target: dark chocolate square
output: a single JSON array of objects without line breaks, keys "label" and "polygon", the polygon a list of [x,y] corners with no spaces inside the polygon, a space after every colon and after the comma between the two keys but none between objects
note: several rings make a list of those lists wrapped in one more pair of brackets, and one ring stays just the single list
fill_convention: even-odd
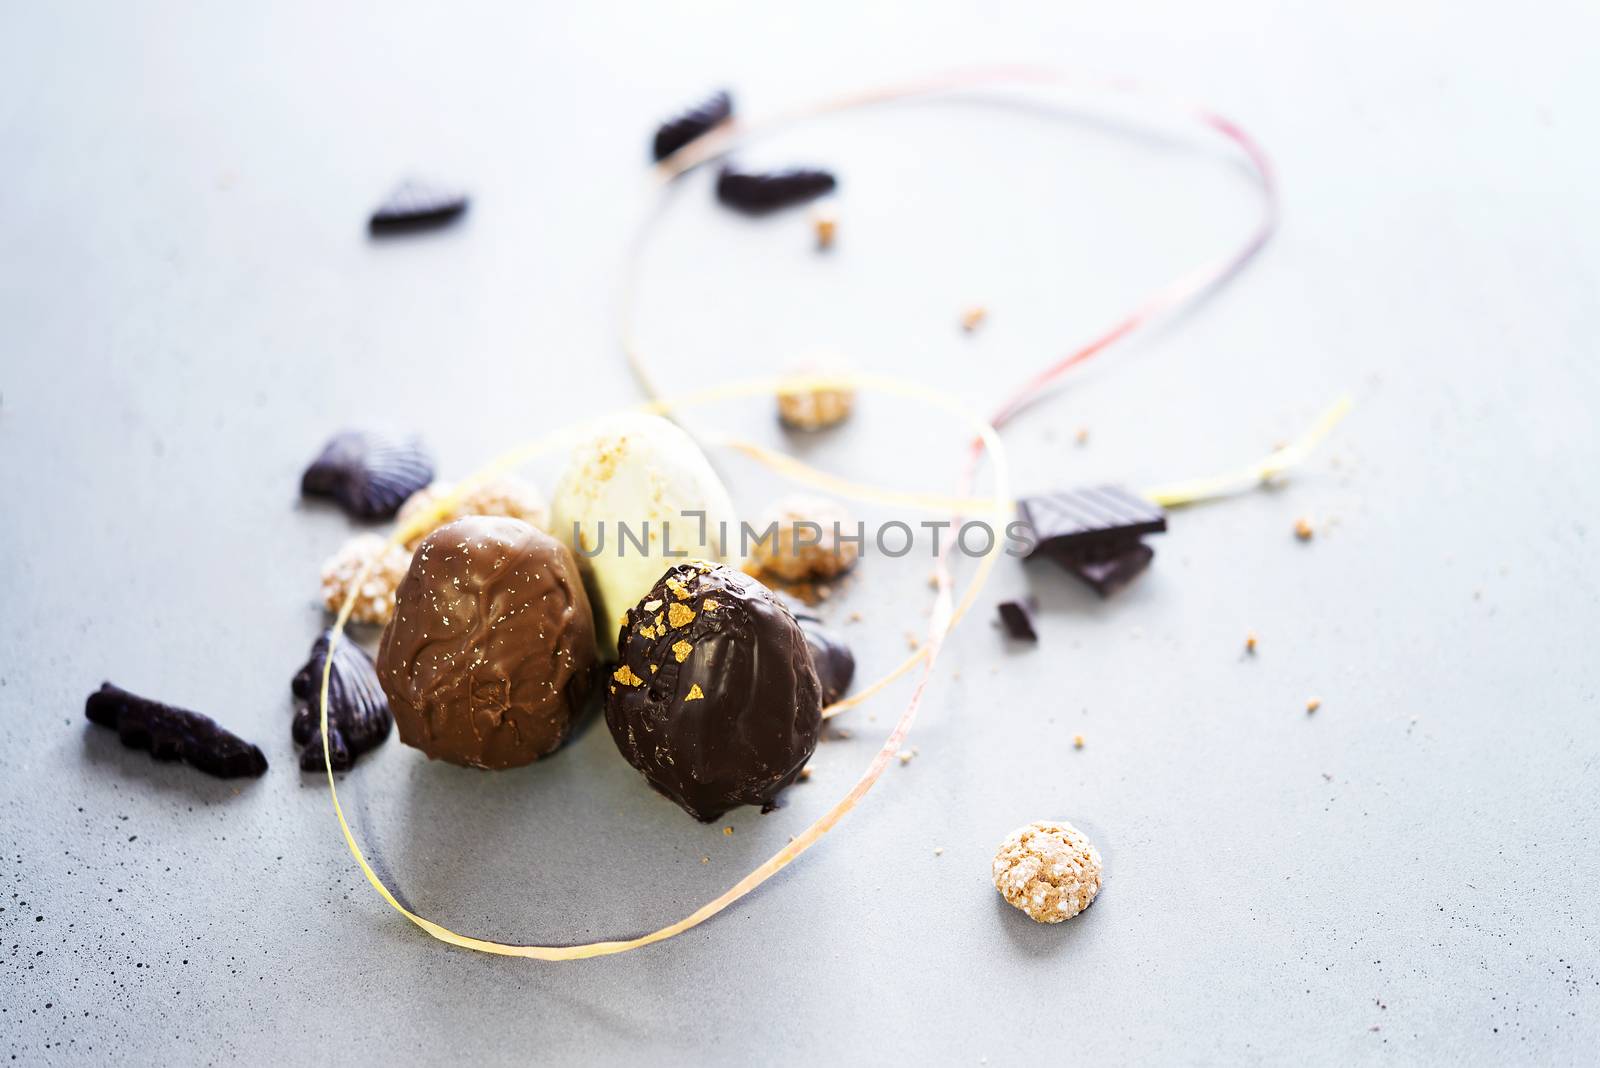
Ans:
[{"label": "dark chocolate square", "polygon": [[1157,505],[1118,486],[1106,485],[1025,498],[1018,502],[1020,515],[1031,527],[1036,543],[1032,554],[1044,551],[1053,556],[1061,552],[1075,552],[1092,547],[1127,544],[1146,534],[1165,532],[1167,526],[1165,512]]}]

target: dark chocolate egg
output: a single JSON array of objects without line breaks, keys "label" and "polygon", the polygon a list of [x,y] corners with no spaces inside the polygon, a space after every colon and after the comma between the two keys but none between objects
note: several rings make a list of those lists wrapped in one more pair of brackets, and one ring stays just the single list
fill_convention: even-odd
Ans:
[{"label": "dark chocolate egg", "polygon": [[619,663],[607,683],[606,721],[620,751],[652,786],[704,822],[742,804],[772,807],[777,794],[796,779],[816,748],[821,723],[821,689],[807,638],[792,614],[757,579],[722,565],[696,562],[673,566],[627,614],[618,639]]},{"label": "dark chocolate egg", "polygon": [[402,741],[437,759],[492,770],[527,764],[551,752],[566,740],[592,687],[596,654],[591,609],[573,557],[563,544],[519,519],[471,515],[436,529],[422,541],[396,594],[396,609],[381,642],[376,668]]}]

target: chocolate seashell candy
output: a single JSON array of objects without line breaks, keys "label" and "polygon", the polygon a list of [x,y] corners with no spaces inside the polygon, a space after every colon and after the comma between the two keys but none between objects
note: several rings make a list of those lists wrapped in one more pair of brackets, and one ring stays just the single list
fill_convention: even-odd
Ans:
[{"label": "chocolate seashell candy", "polygon": [[622,754],[654,787],[698,819],[709,822],[735,806],[749,804],[771,809],[779,792],[794,782],[816,748],[821,724],[821,689],[807,637],[792,614],[756,579],[725,566],[693,561],[672,567],[627,615],[618,640],[619,664],[607,682],[606,721]]},{"label": "chocolate seashell candy", "polygon": [[[361,754],[379,745],[390,733],[392,718],[387,700],[380,687],[373,660],[347,636],[334,648],[328,676],[328,750],[333,771],[347,770]],[[324,670],[328,660],[331,630],[325,630],[312,645],[308,660],[291,681],[291,692],[300,704],[292,722],[292,739],[303,748],[299,759],[303,771],[321,771],[325,767],[320,724],[321,692]]]},{"label": "chocolate seashell candy", "polygon": [[430,483],[435,475],[432,458],[415,439],[402,440],[363,431],[346,431],[333,436],[303,474],[301,488],[303,496],[325,497],[334,500],[352,517],[360,519],[387,519],[393,517],[407,498]]}]

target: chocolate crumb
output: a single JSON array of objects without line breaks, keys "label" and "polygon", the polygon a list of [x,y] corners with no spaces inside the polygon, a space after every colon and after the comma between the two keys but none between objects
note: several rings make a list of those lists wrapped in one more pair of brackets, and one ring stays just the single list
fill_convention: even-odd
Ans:
[{"label": "chocolate crumb", "polygon": [[1015,640],[1037,642],[1038,636],[1032,620],[1032,615],[1028,605],[1020,601],[1013,600],[1003,602],[998,605],[998,613],[1001,622],[1010,637]]}]

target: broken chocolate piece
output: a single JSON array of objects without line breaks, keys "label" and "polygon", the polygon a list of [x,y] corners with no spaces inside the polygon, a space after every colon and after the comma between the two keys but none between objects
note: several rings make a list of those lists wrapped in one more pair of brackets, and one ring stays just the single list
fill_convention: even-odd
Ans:
[{"label": "broken chocolate piece", "polygon": [[1020,601],[1007,601],[998,604],[998,613],[1001,622],[1010,637],[1020,641],[1037,642],[1038,636],[1032,621],[1032,614],[1028,605]]},{"label": "broken chocolate piece", "polygon": [[226,730],[207,716],[138,696],[106,682],[86,699],[86,717],[93,723],[116,730],[124,746],[148,750],[157,761],[181,760],[204,772],[220,778],[261,776],[267,769],[267,761],[259,748]]},{"label": "broken chocolate piece", "polygon": [[[393,720],[371,657],[346,637],[334,649],[328,680],[329,753],[333,771],[347,770],[359,755],[375,747],[387,738]],[[292,736],[295,743],[303,747],[300,757],[301,770],[320,771],[325,767],[320,724],[321,687],[332,631],[326,629],[312,646],[309,659],[292,680],[291,691],[300,704],[292,722]]]},{"label": "broken chocolate piece", "polygon": [[1103,552],[1088,552],[1078,555],[1052,553],[1050,557],[1092,588],[1103,598],[1108,598],[1124,587],[1147,568],[1154,556],[1153,549],[1141,542],[1135,541]]},{"label": "broken chocolate piece", "polygon": [[767,172],[742,172],[726,166],[719,173],[715,193],[722,204],[750,214],[764,214],[814,199],[832,191],[837,183],[832,173],[822,170],[798,168]]},{"label": "broken chocolate piece", "polygon": [[369,218],[369,230],[375,234],[399,233],[441,226],[462,214],[468,205],[468,197],[460,190],[412,180],[408,180],[399,185]]},{"label": "broken chocolate piece", "polygon": [[1036,543],[1030,555],[1043,551],[1054,556],[1063,551],[1076,551],[1089,547],[1128,543],[1143,535],[1164,532],[1167,528],[1165,512],[1157,505],[1118,486],[1105,485],[1021,499],[1018,504],[1020,514],[1032,529]]},{"label": "broken chocolate piece", "polygon": [[813,663],[821,685],[823,706],[831,705],[848,691],[855,669],[854,655],[839,634],[826,626],[816,615],[801,609],[793,612],[806,637],[812,654]]},{"label": "broken chocolate piece", "polygon": [[336,501],[353,517],[363,519],[391,519],[406,499],[433,481],[434,469],[431,457],[416,439],[400,440],[361,431],[345,431],[334,436],[302,475],[302,495],[327,497]]},{"label": "broken chocolate piece", "polygon": [[731,118],[733,107],[732,98],[726,90],[718,90],[705,100],[662,123],[656,131],[652,148],[653,159],[658,162],[698,139],[719,124]]}]

